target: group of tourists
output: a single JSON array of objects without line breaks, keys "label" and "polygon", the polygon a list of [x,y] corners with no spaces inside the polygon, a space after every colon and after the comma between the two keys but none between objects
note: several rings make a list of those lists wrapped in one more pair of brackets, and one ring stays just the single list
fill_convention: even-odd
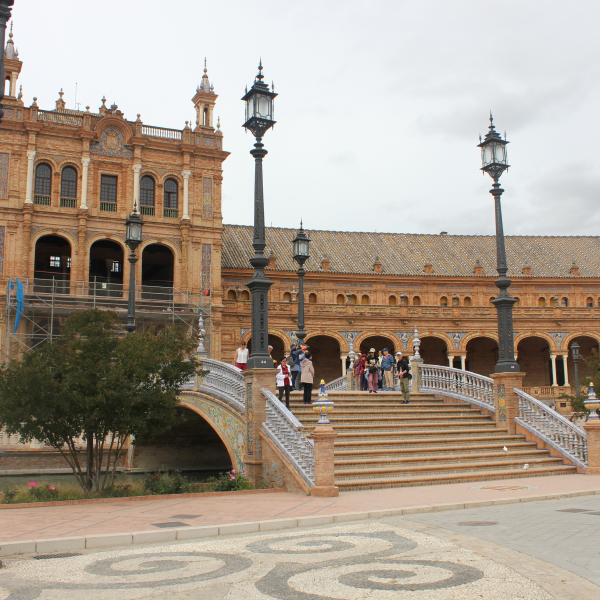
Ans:
[{"label": "group of tourists", "polygon": [[[394,391],[394,374],[397,374],[403,398],[402,404],[409,404],[410,400],[409,389],[409,381],[412,377],[409,364],[400,351],[396,352],[396,358],[385,348],[377,354],[375,349],[371,348],[368,354],[357,355],[354,362],[353,371],[357,389],[371,393],[382,391]],[[290,349],[289,355],[282,358],[278,366],[276,359],[272,359],[276,368],[276,383],[279,393],[279,400],[283,401],[284,394],[286,406],[289,410],[289,399],[291,390],[303,390],[303,404],[311,404],[311,397],[314,375],[314,366],[312,360],[312,355],[307,345],[296,343]],[[243,340],[235,355],[235,365],[242,370],[246,371],[248,359],[248,350]],[[270,354],[273,348],[269,345]]]},{"label": "group of tourists", "polygon": [[377,354],[375,348],[370,348],[369,353],[356,356],[353,367],[353,375],[355,379],[357,389],[371,393],[376,393],[380,391],[394,391],[394,374],[397,374],[401,391],[403,396],[403,404],[409,404],[410,400],[409,389],[409,381],[412,377],[409,362],[405,359],[400,351],[396,352],[396,360],[386,347]]}]

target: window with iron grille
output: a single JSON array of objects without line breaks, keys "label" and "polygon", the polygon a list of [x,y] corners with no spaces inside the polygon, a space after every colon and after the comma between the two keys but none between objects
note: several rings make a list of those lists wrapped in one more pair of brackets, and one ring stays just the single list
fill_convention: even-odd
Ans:
[{"label": "window with iron grille", "polygon": [[101,202],[112,203],[117,203],[117,176],[101,175],[101,191],[100,198]]},{"label": "window with iron grille", "polygon": [[153,178],[146,175],[141,178],[140,187],[140,205],[143,206],[153,207],[155,203],[155,183]]},{"label": "window with iron grille", "polygon": [[77,173],[75,169],[71,167],[66,167],[62,170],[61,179],[61,198],[71,198],[73,199],[77,197]]},{"label": "window with iron grille", "polygon": [[40,196],[50,196],[51,192],[51,184],[52,172],[50,166],[43,163],[37,165],[36,169],[35,184],[35,189],[34,194]]},{"label": "window with iron grille", "polygon": [[176,181],[172,179],[166,179],[164,187],[164,208],[169,209],[178,209],[178,186]]},{"label": "window with iron grille", "polygon": [[119,261],[113,261],[112,263],[112,267],[111,271],[115,273],[119,273],[121,270],[121,266]]}]

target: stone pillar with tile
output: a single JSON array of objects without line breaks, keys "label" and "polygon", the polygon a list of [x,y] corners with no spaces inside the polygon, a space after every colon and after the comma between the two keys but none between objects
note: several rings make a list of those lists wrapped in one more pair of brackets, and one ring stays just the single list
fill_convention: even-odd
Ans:
[{"label": "stone pillar with tile", "polygon": [[339,488],[335,486],[334,467],[334,441],[337,434],[333,429],[331,424],[317,424],[313,432],[314,448],[315,472],[315,486],[311,488],[311,495],[322,497],[334,497],[339,496]]},{"label": "stone pillar with tile", "polygon": [[496,373],[489,375],[494,381],[495,403],[495,421],[500,427],[507,426],[509,435],[515,435],[515,424],[514,419],[518,417],[519,412],[518,397],[514,390],[515,388],[522,389],[522,382],[526,374],[521,372],[515,373]]}]

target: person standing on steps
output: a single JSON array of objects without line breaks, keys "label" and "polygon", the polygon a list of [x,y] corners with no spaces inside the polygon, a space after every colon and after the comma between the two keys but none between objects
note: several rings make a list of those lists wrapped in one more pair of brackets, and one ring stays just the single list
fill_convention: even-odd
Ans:
[{"label": "person standing on steps", "polygon": [[368,372],[366,366],[366,361],[367,355],[363,354],[361,357],[360,366],[360,380],[361,384],[360,389],[362,391],[368,391]]},{"label": "person standing on steps", "polygon": [[269,355],[271,359],[273,362],[274,367],[277,367],[277,361],[274,359],[272,357],[273,346],[269,345],[268,347]]},{"label": "person standing on steps", "polygon": [[397,363],[397,370],[399,381],[401,391],[403,396],[403,400],[402,404],[409,404],[410,399],[409,388],[409,380],[412,379],[412,375],[410,373],[410,366],[407,360],[403,358],[402,353],[397,351],[398,362]]},{"label": "person standing on steps", "polygon": [[239,368],[244,372],[247,368],[248,354],[248,350],[246,346],[246,342],[241,341],[240,346],[236,351],[234,362],[235,366]]},{"label": "person standing on steps", "polygon": [[279,390],[279,400],[281,403],[285,391],[286,400],[285,403],[288,410],[290,409],[289,400],[291,385],[291,370],[287,363],[287,357],[282,357],[281,364],[277,367],[276,380],[276,385]]},{"label": "person standing on steps", "polygon": [[304,351],[304,358],[301,364],[301,380],[303,388],[303,400],[304,404],[311,404],[312,402],[311,397],[314,374],[314,367],[312,361],[312,354],[308,351]]},{"label": "person standing on steps", "polygon": [[289,367],[291,371],[291,388],[292,390],[296,389],[296,380],[298,376],[299,372],[299,365],[296,361],[295,356],[295,352],[298,346],[293,345],[290,350],[290,354],[287,360]]},{"label": "person standing on steps", "polygon": [[384,355],[383,356],[383,351],[380,350],[378,354],[378,388],[379,390],[383,390],[383,381],[382,362]]},{"label": "person standing on steps", "polygon": [[383,357],[381,363],[381,367],[384,381],[383,388],[384,391],[393,391],[393,380],[394,368],[395,364],[393,356],[389,352],[387,348],[383,348]]},{"label": "person standing on steps", "polygon": [[378,359],[375,353],[376,352],[374,348],[371,348],[367,357],[365,365],[366,366],[369,385],[369,393],[377,393],[378,387],[378,365],[379,367]]},{"label": "person standing on steps", "polygon": [[362,369],[362,357],[359,353],[355,358],[353,366],[353,374],[355,381],[356,391],[361,391],[362,389],[361,373]]}]

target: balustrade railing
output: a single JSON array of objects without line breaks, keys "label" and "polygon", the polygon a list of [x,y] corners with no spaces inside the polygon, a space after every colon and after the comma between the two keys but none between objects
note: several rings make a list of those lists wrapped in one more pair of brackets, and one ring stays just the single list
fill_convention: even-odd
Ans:
[{"label": "balustrade railing", "polygon": [[494,381],[490,378],[471,372],[453,368],[434,365],[420,364],[419,369],[419,392],[425,392],[438,393],[480,406],[495,413]]},{"label": "balustrade railing", "polygon": [[180,140],[182,139],[182,132],[179,130],[144,125],[142,128],[142,135],[154,137],[167,138],[167,139]]},{"label": "balustrade railing", "polygon": [[194,389],[215,395],[230,402],[239,410],[245,411],[245,390],[244,379],[241,369],[227,363],[213,359],[203,358],[201,361],[201,369],[209,372],[204,377],[196,376],[195,381],[191,381],[182,389]]},{"label": "balustrade railing", "polygon": [[44,121],[76,126],[83,126],[83,117],[78,115],[72,114],[65,112],[38,110],[37,117],[37,121]]},{"label": "balustrade railing", "polygon": [[325,384],[325,388],[327,392],[339,391],[343,391],[347,390],[347,386],[348,382],[346,374],[329,382]]},{"label": "balustrade railing", "polygon": [[585,431],[540,401],[519,389],[514,389],[519,399],[519,417],[514,420],[516,422],[558,451],[569,460],[584,470],[587,464],[587,436]]},{"label": "balustrade railing", "polygon": [[298,473],[311,488],[315,484],[314,441],[306,437],[302,431],[303,427],[299,421],[271,391],[265,388],[261,390],[266,400],[266,422],[262,424],[262,428],[265,433],[284,455],[290,463],[294,465]]}]

